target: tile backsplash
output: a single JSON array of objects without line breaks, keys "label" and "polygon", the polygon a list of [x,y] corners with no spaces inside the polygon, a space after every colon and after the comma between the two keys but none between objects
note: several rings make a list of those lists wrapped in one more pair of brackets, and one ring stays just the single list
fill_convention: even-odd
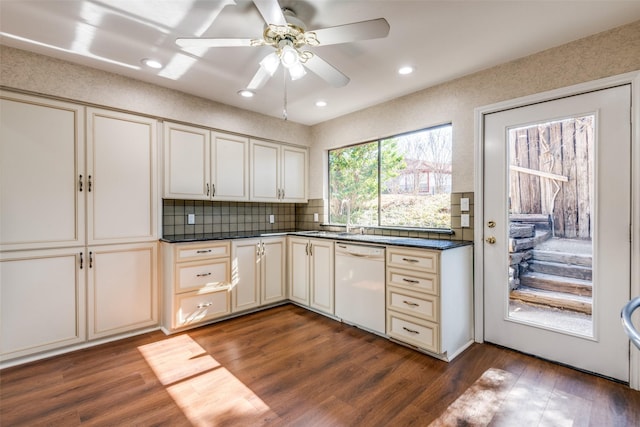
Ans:
[{"label": "tile backsplash", "polygon": [[[328,217],[328,203],[323,199],[313,199],[306,203],[215,202],[209,201],[163,200],[163,236],[190,234],[248,232],[256,231],[263,232],[281,232],[297,230],[343,230],[343,227],[327,225]],[[452,232],[446,232],[408,229],[364,228],[366,234],[425,238],[443,240],[473,240],[474,193],[451,193],[451,210]],[[469,198],[469,210],[461,212],[460,198]],[[461,214],[469,214],[469,227],[461,227]],[[191,225],[187,224],[187,214],[195,214],[195,224]],[[269,221],[271,214],[275,222]]]},{"label": "tile backsplash", "polygon": [[[292,231],[296,229],[296,204],[270,203],[201,201],[182,200],[163,200],[163,236],[171,235],[260,231],[267,232]],[[195,214],[195,225],[187,224],[187,214]],[[274,223],[269,221],[271,215],[273,215]]]}]

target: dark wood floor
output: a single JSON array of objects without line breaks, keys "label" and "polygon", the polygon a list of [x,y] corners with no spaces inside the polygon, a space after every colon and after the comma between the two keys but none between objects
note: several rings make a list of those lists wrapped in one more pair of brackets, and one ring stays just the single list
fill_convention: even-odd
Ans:
[{"label": "dark wood floor", "polygon": [[[0,376],[0,426],[64,426],[87,425],[139,426],[156,425],[179,426],[281,426],[425,426],[435,419],[488,369],[495,368],[515,374],[521,385],[579,399],[580,407],[571,409],[573,425],[596,426],[640,426],[640,393],[623,385],[487,344],[475,344],[451,363],[446,363],[292,305],[287,305],[168,337],[156,332],[1,371]],[[501,425],[527,426],[523,421],[503,419]],[[530,409],[532,402],[523,402],[523,411]]]}]

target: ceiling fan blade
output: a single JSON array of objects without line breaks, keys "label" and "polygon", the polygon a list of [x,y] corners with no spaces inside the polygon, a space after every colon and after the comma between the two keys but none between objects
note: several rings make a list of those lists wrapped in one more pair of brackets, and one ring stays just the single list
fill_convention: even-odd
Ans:
[{"label": "ceiling fan blade", "polygon": [[287,23],[281,8],[277,0],[253,0],[260,13],[267,24],[271,24],[285,26],[287,25]]},{"label": "ceiling fan blade", "polygon": [[179,47],[237,47],[252,46],[252,39],[221,38],[177,38],[175,42]]},{"label": "ceiling fan blade", "polygon": [[318,40],[321,46],[344,43],[353,41],[373,39],[386,37],[389,33],[390,27],[389,23],[382,17],[377,19],[358,22],[311,31],[316,34]]},{"label": "ceiling fan blade", "polygon": [[304,66],[330,84],[335,87],[342,87],[349,83],[350,78],[345,75],[333,66],[318,56],[314,55],[304,63]]}]

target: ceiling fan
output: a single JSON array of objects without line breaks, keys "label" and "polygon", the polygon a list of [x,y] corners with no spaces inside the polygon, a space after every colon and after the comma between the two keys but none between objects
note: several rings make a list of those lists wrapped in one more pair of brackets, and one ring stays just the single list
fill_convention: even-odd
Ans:
[{"label": "ceiling fan", "polygon": [[274,74],[281,63],[293,81],[306,75],[305,67],[335,87],[342,87],[349,83],[350,79],[336,68],[315,54],[303,49],[308,46],[321,46],[387,37],[390,27],[388,22],[383,18],[364,21],[309,31],[301,20],[297,18],[293,10],[280,7],[278,0],[252,0],[266,23],[262,39],[221,38],[178,38],[175,43],[181,47],[235,47],[272,46],[276,50],[261,60],[258,70],[246,88],[254,91],[262,87]]}]

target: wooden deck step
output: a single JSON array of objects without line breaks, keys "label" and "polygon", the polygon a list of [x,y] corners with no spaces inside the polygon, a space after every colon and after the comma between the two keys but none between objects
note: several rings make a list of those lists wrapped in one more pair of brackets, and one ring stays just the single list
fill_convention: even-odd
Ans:
[{"label": "wooden deck step", "polygon": [[592,280],[592,268],[586,266],[539,260],[534,258],[528,262],[530,271],[565,277],[575,278],[590,281]]},{"label": "wooden deck step", "polygon": [[511,291],[510,296],[513,299],[529,303],[564,309],[587,314],[592,314],[592,298],[588,297],[569,294],[562,292],[558,292],[532,288],[525,286],[521,286],[517,289]]},{"label": "wooden deck step", "polygon": [[534,249],[533,252],[533,259],[543,261],[562,263],[587,267],[592,267],[592,256],[585,254],[563,252]]},{"label": "wooden deck step", "polygon": [[534,272],[526,272],[520,276],[520,285],[528,287],[557,292],[562,292],[578,296],[592,297],[592,285],[591,281],[567,277],[561,277],[549,274]]}]

